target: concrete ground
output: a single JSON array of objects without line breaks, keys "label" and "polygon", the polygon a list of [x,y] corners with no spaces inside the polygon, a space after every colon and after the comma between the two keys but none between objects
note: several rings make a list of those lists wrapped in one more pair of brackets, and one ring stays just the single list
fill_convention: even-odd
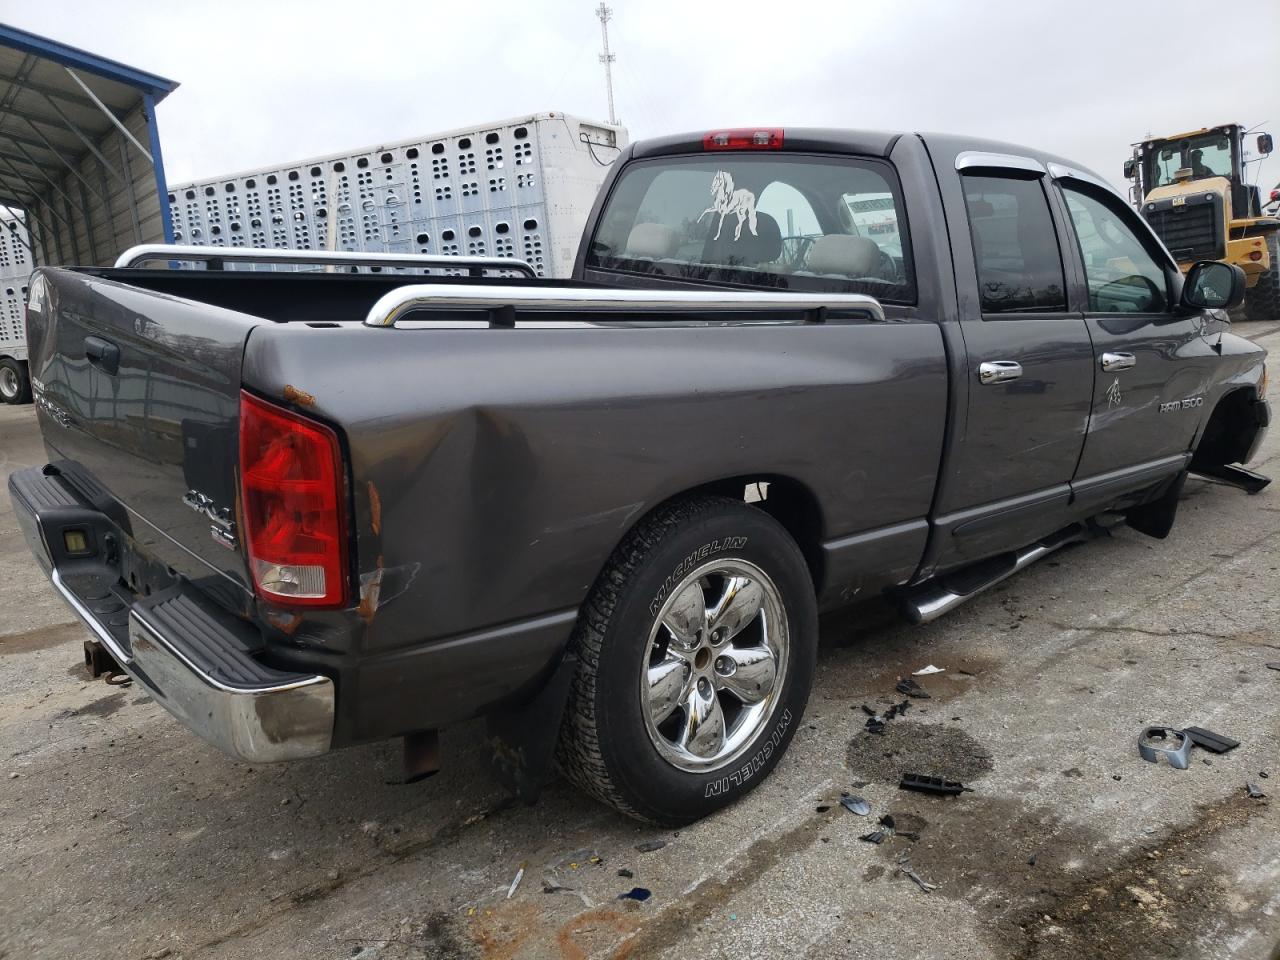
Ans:
[{"label": "concrete ground", "polygon": [[[809,957],[894,958],[1276,958],[1280,932],[1280,672],[1265,667],[1280,658],[1280,483],[1256,496],[1192,479],[1172,537],[1159,543],[1128,530],[1061,552],[930,626],[912,628],[866,606],[825,620],[816,692],[797,738],[773,776],[741,803],[681,832],[649,829],[618,816],[557,781],[535,807],[509,806],[488,776],[477,724],[450,730],[443,737],[444,771],[421,785],[398,787],[396,745],[351,750],[288,766],[252,767],[234,762],[188,733],[140,691],[87,680],[80,663],[83,632],[33,564],[0,495],[0,957],[365,958]],[[1242,741],[1224,756],[1196,750],[1186,772],[1141,762],[1134,741],[1150,722],[1204,726]],[[880,737],[865,733],[862,706],[896,702],[895,678],[931,663],[948,669],[922,681],[933,699],[919,700]],[[0,475],[43,460],[31,408],[0,408]],[[904,770],[962,777],[974,790],[957,798],[932,798],[895,789]],[[858,839],[891,812],[898,832],[877,846]],[[1273,431],[1254,467],[1280,469],[1280,431]],[[852,815],[836,802],[844,789],[870,800],[871,818]],[[653,891],[645,903],[616,899],[636,885]],[[1252,331],[1275,351],[1280,343],[1275,328]],[[1245,782],[1256,782],[1271,798],[1248,799]],[[902,870],[907,867],[936,890],[923,891]],[[666,846],[640,853],[636,845],[655,839]]]}]

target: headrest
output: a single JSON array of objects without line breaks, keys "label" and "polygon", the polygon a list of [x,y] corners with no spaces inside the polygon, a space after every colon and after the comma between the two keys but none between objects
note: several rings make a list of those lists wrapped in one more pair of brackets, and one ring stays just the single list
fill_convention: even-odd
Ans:
[{"label": "headrest", "polygon": [[868,238],[842,234],[830,234],[817,238],[809,248],[806,264],[808,270],[815,273],[830,273],[858,277],[874,276],[881,262],[881,251],[877,244]]},{"label": "headrest", "polygon": [[723,264],[733,266],[755,266],[776,261],[782,254],[782,241],[781,232],[776,220],[769,214],[757,212],[755,220],[755,234],[752,233],[750,219],[744,219],[739,237],[735,241],[734,236],[738,226],[736,215],[730,214],[725,217],[719,240],[714,239],[718,218],[714,218],[703,256],[704,262],[711,264]]},{"label": "headrest", "polygon": [[673,256],[678,248],[678,236],[672,228],[658,223],[642,223],[634,227],[629,234],[624,253],[625,255],[659,259]]}]

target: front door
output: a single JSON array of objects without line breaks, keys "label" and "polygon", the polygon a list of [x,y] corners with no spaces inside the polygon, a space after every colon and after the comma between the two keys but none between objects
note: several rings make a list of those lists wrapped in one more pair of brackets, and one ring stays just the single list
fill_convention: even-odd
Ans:
[{"label": "front door", "polygon": [[1212,369],[1211,341],[1201,335],[1204,317],[1174,312],[1172,270],[1133,210],[1108,191],[1082,181],[1062,180],[1060,186],[1074,231],[1087,289],[1086,321],[1093,343],[1096,380],[1091,419],[1077,475],[1077,486],[1086,488],[1107,474],[1122,470],[1177,471],[1176,457],[1188,453],[1198,424],[1204,417],[1203,405]]},{"label": "front door", "polygon": [[[1070,503],[1069,483],[1079,459],[1094,389],[1093,358],[1088,334],[1080,313],[1069,311],[1059,235],[1047,194],[1043,169],[1029,160],[1029,169],[962,170],[963,211],[972,245],[973,271],[970,277],[957,259],[961,331],[967,356],[968,399],[963,425],[952,449],[950,474],[944,478],[939,506],[940,562],[946,566],[1024,545],[1065,525]],[[960,245],[963,235],[953,230],[953,243]]]}]

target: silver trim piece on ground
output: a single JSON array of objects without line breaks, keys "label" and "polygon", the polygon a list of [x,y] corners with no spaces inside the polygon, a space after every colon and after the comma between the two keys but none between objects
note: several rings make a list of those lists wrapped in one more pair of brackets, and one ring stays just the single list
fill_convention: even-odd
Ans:
[{"label": "silver trim piece on ground", "polygon": [[120,269],[136,267],[140,263],[159,260],[285,264],[309,264],[331,266],[351,266],[466,269],[474,276],[482,275],[484,271],[508,271],[520,273],[532,278],[537,276],[533,267],[525,261],[512,258],[415,254],[372,253],[259,248],[218,247],[164,244],[141,244],[126,250],[116,260],[114,266]]}]

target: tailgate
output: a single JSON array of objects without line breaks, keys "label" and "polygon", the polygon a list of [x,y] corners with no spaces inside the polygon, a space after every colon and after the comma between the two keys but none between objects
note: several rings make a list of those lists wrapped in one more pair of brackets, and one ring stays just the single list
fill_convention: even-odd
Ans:
[{"label": "tailgate", "polygon": [[[243,551],[236,538],[238,424],[242,358],[247,337],[260,318],[62,269],[42,269],[32,278],[28,316],[30,368],[41,429],[51,463],[132,535],[138,547],[199,583],[203,579],[217,594],[242,593],[247,577]],[[245,598],[232,596],[232,606],[241,606]]]}]

